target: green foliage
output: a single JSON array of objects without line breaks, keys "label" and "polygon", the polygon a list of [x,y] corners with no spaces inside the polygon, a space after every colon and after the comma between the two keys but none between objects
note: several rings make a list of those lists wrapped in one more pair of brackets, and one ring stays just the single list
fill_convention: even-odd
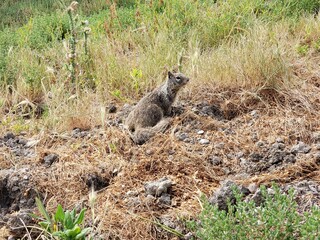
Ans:
[{"label": "green foliage", "polygon": [[46,235],[56,237],[63,240],[74,240],[78,239],[81,240],[85,240],[87,236],[91,229],[92,228],[81,228],[80,226],[83,222],[86,209],[82,209],[80,213],[76,215],[76,210],[74,209],[71,211],[67,210],[65,211],[59,203],[55,213],[50,217],[50,214],[48,213],[40,199],[36,198],[36,202],[38,209],[42,216],[43,217],[35,217],[40,220],[42,220],[38,223]]},{"label": "green foliage", "polygon": [[[2,0],[0,7],[0,17],[1,15],[0,24],[0,30],[9,27],[17,27],[22,25],[26,23],[31,18],[33,18],[39,15],[50,14],[55,11],[61,9],[70,4],[71,0],[26,0],[22,1],[10,0]],[[80,12],[85,15],[89,15],[100,12],[102,9],[107,9],[107,5],[105,0],[97,0],[93,1],[89,0],[79,0],[80,5]]]},{"label": "green foliage", "polygon": [[299,45],[297,48],[297,52],[301,55],[303,56],[307,54],[310,48],[308,45]]},{"label": "green foliage", "polygon": [[11,71],[8,72],[7,66],[8,64],[10,51],[9,53],[10,48],[12,50],[17,44],[17,37],[16,33],[9,30],[9,29],[2,32],[0,32],[0,86],[3,84],[12,84],[13,81]]},{"label": "green foliage", "polygon": [[294,199],[294,195],[291,189],[288,194],[281,193],[279,187],[273,186],[276,194],[267,194],[266,188],[261,188],[262,194],[265,200],[262,206],[256,206],[253,201],[247,202],[242,201],[240,193],[235,193],[237,205],[236,206],[229,204],[228,212],[218,210],[217,206],[212,206],[205,199],[204,204],[204,208],[199,217],[201,224],[194,221],[189,222],[188,226],[195,232],[197,237],[202,240],[207,239],[318,239],[320,232],[320,228],[319,224],[320,216],[320,208],[315,208],[301,216],[298,212],[298,206]]},{"label": "green foliage", "polygon": [[[1,18],[0,23],[0,52],[0,85],[4,87],[9,84],[13,84],[21,79],[25,80],[27,86],[33,89],[38,87],[41,79],[46,78],[44,68],[48,67],[57,71],[52,82],[63,81],[68,74],[82,86],[93,88],[99,86],[108,92],[112,92],[116,89],[120,90],[123,97],[134,88],[137,94],[146,88],[151,88],[158,79],[146,83],[146,79],[152,77],[166,66],[174,66],[179,54],[185,49],[184,57],[186,69],[198,69],[194,66],[204,51],[217,49],[219,46],[237,42],[249,35],[254,26],[261,25],[273,26],[278,21],[286,21],[293,29],[300,16],[317,13],[320,6],[320,1],[308,0],[242,0],[215,0],[211,1],[177,0],[150,1],[128,0],[99,0],[95,1],[85,0],[79,1],[79,8],[73,18],[75,25],[74,30],[70,29],[69,19],[65,9],[72,1],[64,0],[57,1],[49,0],[30,0],[22,1],[4,0],[0,7]],[[127,85],[122,83],[133,68],[141,69],[144,73],[141,79],[136,78]],[[87,15],[92,31],[84,31],[76,26],[76,22],[81,23],[80,19],[84,19],[83,15]],[[62,40],[70,40],[67,49],[67,63],[61,53]],[[20,55],[24,60],[46,55],[38,65],[32,59],[32,64],[21,62]],[[302,55],[307,54],[306,47],[302,46],[295,50]],[[91,55],[94,49],[100,49],[104,48],[111,53],[101,51],[95,53],[95,60]],[[278,80],[271,71],[267,71],[267,78]],[[106,62],[104,66],[105,74],[101,71],[101,58]],[[133,64],[133,54],[139,55],[137,59],[137,64]],[[315,42],[312,47],[319,51],[319,43]],[[32,56],[28,55],[26,49],[32,49]],[[280,69],[276,74],[287,74]],[[198,53],[189,52],[198,49]],[[187,65],[191,61],[192,68]],[[68,66],[64,69],[61,65]],[[273,65],[269,69],[275,69]],[[22,52],[27,55],[21,56]]]},{"label": "green foliage", "polygon": [[140,88],[140,83],[142,76],[142,71],[143,70],[134,68],[130,73],[130,75],[131,77],[134,90],[138,93]]},{"label": "green foliage", "polygon": [[28,46],[33,49],[41,49],[49,47],[57,40],[61,40],[65,38],[69,30],[68,27],[68,21],[65,15],[57,14],[48,15],[38,16],[29,20],[27,24],[17,30],[19,44],[22,48]]}]

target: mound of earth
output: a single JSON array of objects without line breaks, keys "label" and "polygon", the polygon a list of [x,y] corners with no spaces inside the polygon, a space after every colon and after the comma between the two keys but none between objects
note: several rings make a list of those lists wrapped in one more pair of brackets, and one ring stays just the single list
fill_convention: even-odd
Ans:
[{"label": "mound of earth", "polygon": [[[201,211],[199,197],[204,193],[214,201],[223,201],[224,197],[218,196],[214,199],[213,195],[221,186],[220,192],[223,196],[228,195],[228,189],[224,189],[227,180],[240,185],[251,199],[255,196],[258,187],[262,184],[279,183],[284,192],[290,187],[295,188],[297,201],[303,211],[313,205],[319,205],[320,159],[320,125],[318,112],[292,108],[289,112],[272,105],[267,107],[260,102],[238,104],[224,101],[208,94],[203,101],[186,97],[175,106],[172,125],[165,133],[159,134],[142,146],[134,145],[123,127],[124,119],[131,107],[119,105],[110,107],[106,126],[89,129],[77,128],[69,132],[61,133],[48,132],[30,136],[26,133],[15,135],[2,129],[0,135],[0,178],[0,228],[13,238],[22,238],[25,233],[22,222],[32,225],[32,219],[23,213],[37,212],[34,202],[36,195],[43,200],[49,212],[53,212],[58,204],[70,209],[74,207],[78,209],[85,207],[95,212],[95,219],[87,213],[85,225],[95,227],[95,238],[108,239],[171,239],[175,237],[159,226],[166,225],[180,232],[188,238],[189,234],[185,228],[183,220],[196,216]],[[93,189],[98,192],[93,206],[89,199],[89,194]]]}]

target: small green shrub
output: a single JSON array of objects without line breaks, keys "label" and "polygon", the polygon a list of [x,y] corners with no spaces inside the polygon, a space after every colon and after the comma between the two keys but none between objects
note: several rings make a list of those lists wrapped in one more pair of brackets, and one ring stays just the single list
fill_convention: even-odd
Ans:
[{"label": "small green shrub", "polygon": [[80,224],[81,225],[84,219],[86,209],[82,209],[80,213],[76,215],[76,211],[74,208],[72,211],[64,210],[60,204],[58,206],[55,213],[50,217],[49,213],[48,213],[40,199],[36,198],[36,203],[39,211],[43,217],[39,217],[35,215],[32,215],[40,220],[39,225],[44,230],[44,234],[48,237],[57,237],[53,239],[70,240],[85,240],[91,229],[92,228],[81,228]]},{"label": "small green shrub", "polygon": [[204,208],[199,217],[200,224],[195,221],[188,222],[188,226],[193,230],[198,238],[203,240],[208,239],[297,239],[319,239],[320,233],[320,228],[319,224],[320,218],[320,208],[315,208],[301,216],[298,212],[298,206],[294,199],[293,189],[287,194],[281,193],[279,187],[274,186],[275,194],[273,195],[267,194],[266,188],[261,188],[262,193],[265,201],[261,206],[257,207],[253,201],[247,202],[242,201],[240,193],[235,193],[237,205],[236,206],[229,204],[228,211],[219,211],[217,207],[210,205],[208,201],[204,200]]}]

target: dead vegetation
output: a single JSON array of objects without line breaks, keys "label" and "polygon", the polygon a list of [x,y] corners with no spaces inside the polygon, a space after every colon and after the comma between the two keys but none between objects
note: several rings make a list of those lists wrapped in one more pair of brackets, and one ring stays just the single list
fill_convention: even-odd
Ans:
[{"label": "dead vegetation", "polygon": [[[292,97],[274,92],[266,92],[260,93],[259,99],[240,90],[197,88],[186,89],[177,105],[181,112],[175,116],[171,127],[163,134],[159,134],[142,146],[134,145],[120,123],[122,104],[117,104],[120,113],[106,113],[108,125],[89,127],[78,120],[74,120],[74,130],[58,133],[48,131],[32,136],[35,140],[41,140],[33,147],[36,157],[17,157],[12,152],[12,148],[2,144],[1,164],[4,169],[27,167],[32,174],[32,181],[37,190],[43,195],[49,211],[54,210],[58,203],[66,207],[80,206],[90,208],[88,197],[91,190],[89,181],[99,181],[104,184],[102,188],[98,189],[96,202],[94,206],[95,218],[90,220],[90,213],[87,217],[88,224],[94,225],[96,233],[104,239],[172,239],[174,235],[169,234],[156,224],[166,215],[173,221],[178,222],[194,217],[201,209],[200,198],[202,194],[209,196],[220,184],[220,180],[233,179],[245,185],[252,183],[269,185],[272,181],[282,184],[309,179],[319,183],[319,160],[316,156],[318,140],[316,134],[320,133],[318,106],[319,96],[314,93],[318,90],[313,84],[306,81],[304,89]],[[268,146],[276,142],[280,137],[288,148],[301,141],[313,147],[310,153],[297,155],[297,160],[293,163],[283,163],[271,170],[253,173],[248,171],[242,166],[240,154],[243,158],[248,158],[250,154],[258,151],[258,142],[262,141]],[[146,182],[156,180],[166,176],[172,180],[171,205],[160,204],[157,199],[151,199],[146,196],[143,187]],[[49,167],[44,165],[43,158],[50,153],[56,153],[60,158]],[[214,116],[204,107],[213,105],[220,115]],[[199,138],[206,138],[210,142],[207,146],[199,143]],[[219,157],[222,161],[216,165],[211,161],[213,156]],[[177,135],[182,132],[188,135],[187,140],[181,140]],[[10,127],[1,129],[2,136],[8,131]],[[203,136],[198,134],[198,130],[204,130]],[[27,139],[31,136],[21,136]]]}]

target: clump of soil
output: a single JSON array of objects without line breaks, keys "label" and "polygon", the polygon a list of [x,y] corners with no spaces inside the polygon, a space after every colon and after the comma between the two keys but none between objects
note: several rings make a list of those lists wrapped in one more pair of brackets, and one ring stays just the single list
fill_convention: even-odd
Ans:
[{"label": "clump of soil", "polygon": [[35,197],[40,197],[37,189],[33,186],[32,179],[32,173],[30,169],[26,168],[15,170],[11,169],[7,170],[0,170],[0,226],[7,225],[10,229],[13,235],[21,235],[24,231],[24,224],[28,225],[33,224],[33,220],[29,215],[30,212],[34,211],[35,205]]}]

